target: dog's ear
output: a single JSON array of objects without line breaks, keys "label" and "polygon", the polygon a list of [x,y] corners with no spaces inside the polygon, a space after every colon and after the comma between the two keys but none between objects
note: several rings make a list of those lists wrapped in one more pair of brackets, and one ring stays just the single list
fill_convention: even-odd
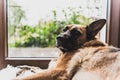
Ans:
[{"label": "dog's ear", "polygon": [[106,20],[105,19],[102,19],[95,21],[90,24],[90,25],[86,27],[87,33],[89,39],[93,39],[102,28],[106,22]]}]

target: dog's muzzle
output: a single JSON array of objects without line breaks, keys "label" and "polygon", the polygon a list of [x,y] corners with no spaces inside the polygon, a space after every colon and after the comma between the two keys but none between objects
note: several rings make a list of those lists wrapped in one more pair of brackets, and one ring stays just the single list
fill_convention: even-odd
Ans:
[{"label": "dog's muzzle", "polygon": [[57,37],[57,41],[56,45],[58,48],[63,47],[64,43],[65,43],[65,39],[63,35],[58,35]]},{"label": "dog's muzzle", "polygon": [[57,48],[59,48],[61,51],[66,52],[67,52],[77,49],[78,45],[77,44],[77,37],[74,36],[76,35],[71,34],[70,31],[66,31],[68,32],[61,33],[61,34],[57,36],[56,40],[57,40],[56,44]]},{"label": "dog's muzzle", "polygon": [[69,49],[70,46],[71,48],[71,41],[70,37],[72,37],[68,34],[62,34],[58,35],[56,39],[57,39],[56,45],[57,47],[58,48],[63,51],[68,51]]}]

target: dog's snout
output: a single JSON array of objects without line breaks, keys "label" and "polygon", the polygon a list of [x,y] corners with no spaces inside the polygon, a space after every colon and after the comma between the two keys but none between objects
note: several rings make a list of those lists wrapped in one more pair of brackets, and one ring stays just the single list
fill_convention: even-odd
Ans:
[{"label": "dog's snout", "polygon": [[67,39],[71,36],[67,34],[61,34],[59,35],[58,35],[57,39],[64,40],[62,39]]},{"label": "dog's snout", "polygon": [[58,40],[62,41],[64,38],[62,35],[58,35],[57,37],[57,41]]}]

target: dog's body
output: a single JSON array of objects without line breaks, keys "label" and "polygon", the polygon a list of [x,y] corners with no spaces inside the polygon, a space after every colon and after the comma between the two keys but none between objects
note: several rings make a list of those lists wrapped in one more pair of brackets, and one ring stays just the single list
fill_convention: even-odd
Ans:
[{"label": "dog's body", "polygon": [[[71,61],[72,62],[71,65],[72,63],[71,67],[72,66],[74,65],[72,64],[73,62],[75,66],[77,61],[78,63],[78,60],[80,65],[79,68],[76,73],[72,80],[120,80],[120,49],[114,48],[115,47],[104,45],[106,46],[99,46],[99,47],[97,46],[93,47],[91,46],[85,47],[81,49],[79,49],[78,53],[75,54]],[[97,45],[96,44],[100,44],[99,42],[97,43],[97,40],[96,43],[93,44]],[[94,40],[93,43],[94,42],[95,42]]]},{"label": "dog's body", "polygon": [[85,27],[81,27],[77,25],[70,25],[65,28],[63,33],[58,36],[57,39],[57,46],[62,52],[62,53],[59,58],[55,61],[51,61],[50,64],[54,63],[55,64],[52,68],[48,68],[48,69],[40,73],[35,74],[22,79],[16,79],[19,80],[119,80],[120,78],[120,49],[109,46],[101,42],[95,38],[95,36],[103,26],[104,25],[106,21],[103,19],[101,19],[90,24],[89,26]]}]

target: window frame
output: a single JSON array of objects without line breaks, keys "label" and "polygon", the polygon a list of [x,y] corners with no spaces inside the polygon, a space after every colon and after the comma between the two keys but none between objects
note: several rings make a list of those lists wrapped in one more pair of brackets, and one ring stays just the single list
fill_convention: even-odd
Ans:
[{"label": "window frame", "polygon": [[114,45],[112,46],[119,47],[120,49],[120,1],[118,0],[111,0],[110,12],[109,25],[108,31],[109,29],[108,36],[108,41],[109,45]]},{"label": "window frame", "polygon": [[[47,68],[48,64],[51,59],[52,58],[45,58],[47,59],[43,58],[21,58],[23,59],[19,58],[7,58],[7,54],[6,56],[7,50],[7,36],[6,31],[7,33],[6,25],[7,21],[6,23],[6,0],[0,0],[0,17],[1,15],[0,20],[0,69],[7,66],[7,64],[14,65],[12,66],[22,65],[26,65],[37,66],[43,68]],[[107,25],[107,29],[106,33],[107,31],[106,39],[107,41],[106,42],[110,44],[114,45],[118,47],[118,43],[120,44],[119,41],[120,41],[120,37],[118,37],[120,33],[119,34],[120,29],[118,29],[120,27],[117,25],[117,26],[117,36],[113,36],[116,34],[114,32],[116,29],[112,29],[114,26],[113,25],[115,21],[119,19],[117,17],[117,19],[113,17],[116,16],[114,15],[113,14],[113,13],[115,9],[113,8],[116,4],[118,5],[120,5],[120,4],[117,4],[118,3],[116,2],[120,0],[112,1],[114,0],[108,0],[108,10],[107,17],[108,15],[107,19],[108,19]],[[117,15],[120,17],[119,15],[120,14],[120,10],[119,8],[119,14],[117,10],[115,13],[116,13],[116,15]],[[118,24],[120,25],[119,22],[120,20],[120,19],[115,23]],[[113,40],[118,42],[116,42],[117,43],[112,42]],[[112,34],[111,32],[112,30]]]}]

